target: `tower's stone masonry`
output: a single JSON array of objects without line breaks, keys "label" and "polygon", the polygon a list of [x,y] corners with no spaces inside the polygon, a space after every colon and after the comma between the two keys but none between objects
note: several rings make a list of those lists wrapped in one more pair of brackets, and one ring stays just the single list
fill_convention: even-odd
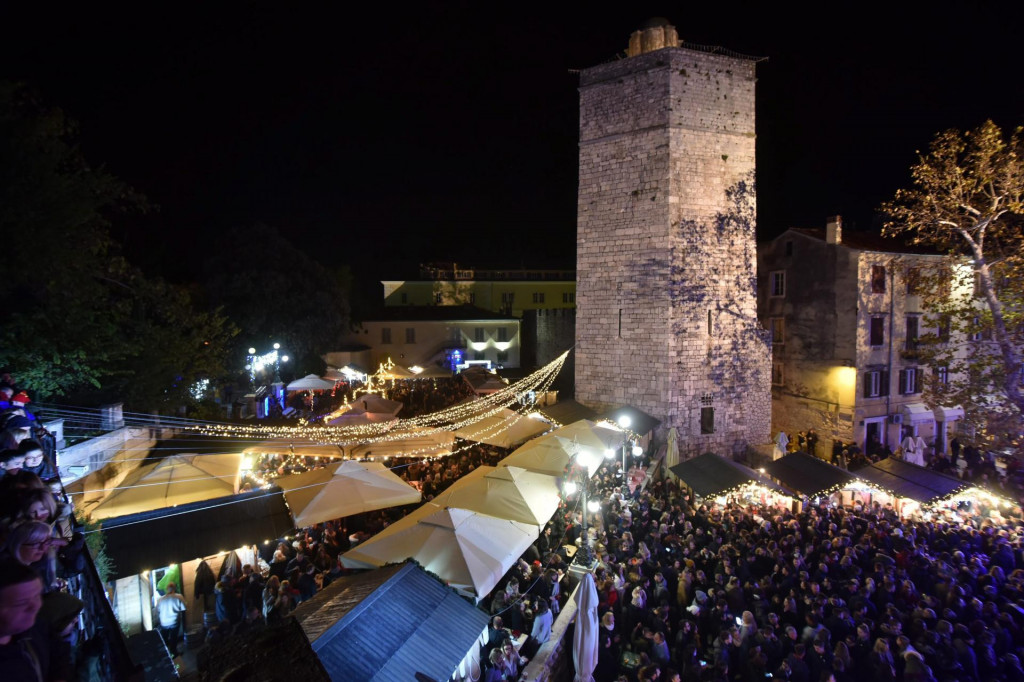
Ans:
[{"label": "tower's stone masonry", "polygon": [[665,428],[677,427],[681,449],[691,454],[710,451],[729,456],[770,441],[770,357],[766,337],[757,322],[753,178],[755,166],[755,64],[749,60],[669,46],[582,71],[580,78],[580,154],[578,207],[576,396],[581,402],[599,409],[622,404],[635,406],[663,420]]}]

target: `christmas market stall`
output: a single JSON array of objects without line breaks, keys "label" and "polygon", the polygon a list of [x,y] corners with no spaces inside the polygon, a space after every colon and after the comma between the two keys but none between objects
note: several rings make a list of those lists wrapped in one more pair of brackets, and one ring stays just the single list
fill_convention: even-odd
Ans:
[{"label": "christmas market stall", "polygon": [[876,488],[886,492],[892,497],[895,508],[903,516],[926,512],[933,512],[943,509],[951,510],[962,507],[964,503],[981,503],[996,507],[1010,505],[1010,501],[991,491],[955,477],[902,460],[890,457],[856,471],[856,475]]},{"label": "christmas market stall", "polygon": [[260,547],[273,548],[272,541],[290,532],[294,527],[280,489],[273,488],[181,505],[172,509],[163,509],[133,514],[103,521],[101,526],[110,570],[110,600],[127,635],[155,628],[153,617],[155,604],[170,581],[175,583],[187,606],[186,621],[191,628],[201,625],[204,612],[212,610],[214,602],[214,587],[217,576],[239,576],[243,564],[258,565]]},{"label": "christmas market stall", "polygon": [[806,453],[799,452],[789,454],[767,464],[764,468],[767,474],[786,487],[811,500],[824,497],[829,497],[844,490],[854,490],[858,491],[871,490],[856,475]]},{"label": "christmas market stall", "polygon": [[724,502],[730,498],[743,504],[790,505],[796,495],[764,475],[744,465],[713,453],[706,453],[679,463],[671,468],[671,472],[675,475],[699,497]]}]

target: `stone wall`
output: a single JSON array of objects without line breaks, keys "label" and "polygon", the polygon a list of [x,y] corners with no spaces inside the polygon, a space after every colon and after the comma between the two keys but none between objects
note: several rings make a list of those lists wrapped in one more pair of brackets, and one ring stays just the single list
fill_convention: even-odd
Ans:
[{"label": "stone wall", "polygon": [[[766,340],[756,318],[754,215],[754,64],[749,61],[682,48],[668,48],[584,70],[580,77],[580,171],[578,203],[576,398],[597,410],[627,403],[662,419],[662,428],[677,427],[683,455],[711,450],[720,454],[739,454],[770,439],[770,364]],[[714,409],[714,433],[702,433],[701,416],[703,408]]]}]

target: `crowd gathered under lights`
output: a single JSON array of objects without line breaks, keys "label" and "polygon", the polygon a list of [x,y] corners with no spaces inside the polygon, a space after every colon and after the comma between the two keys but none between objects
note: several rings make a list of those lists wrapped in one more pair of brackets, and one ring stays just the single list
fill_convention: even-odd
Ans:
[{"label": "crowd gathered under lights", "polygon": [[[939,504],[901,510],[864,494],[830,494],[795,509],[791,500],[752,485],[713,499],[699,499],[671,479],[643,477],[652,452],[624,480],[617,459],[608,460],[592,480],[592,499],[600,501],[587,516],[588,534],[583,535],[581,496],[568,494],[535,543],[479,605],[493,615],[482,654],[484,680],[516,680],[544,642],[571,593],[568,565],[584,541],[595,550],[600,623],[596,680],[638,682],[681,679],[722,681],[803,680],[1024,680],[1024,526],[1014,480],[993,482],[1003,495],[954,496]],[[338,560],[344,552],[408,513],[412,506],[362,514],[304,528],[261,547],[250,564],[229,565],[216,582],[216,623],[206,634],[210,648],[286,620],[294,607],[349,571]],[[0,596],[27,585],[46,594],[64,592],[82,542],[58,505],[23,504],[39,487],[28,485],[0,497],[8,506],[5,568],[0,573]],[[449,457],[391,456],[386,464],[430,499],[479,466],[496,464],[507,452],[480,443],[460,442]],[[75,642],[72,624],[37,619],[28,625],[50,670],[64,670]],[[251,466],[251,486],[269,483],[272,477],[325,465],[329,458],[304,455],[296,453],[270,455]],[[518,390],[470,409],[456,405],[445,418],[414,414],[404,421],[418,428],[464,422],[477,415],[514,404]],[[53,522],[42,541],[11,539],[36,511]],[[263,438],[297,435],[299,429],[274,427],[258,430]],[[328,443],[363,442],[349,430],[324,439]],[[44,548],[40,559],[26,563],[24,545]],[[32,478],[15,470],[0,480],[4,486]],[[8,648],[0,631],[0,665]],[[964,476],[980,476],[982,467],[965,470]],[[7,641],[22,641],[18,632]]]}]

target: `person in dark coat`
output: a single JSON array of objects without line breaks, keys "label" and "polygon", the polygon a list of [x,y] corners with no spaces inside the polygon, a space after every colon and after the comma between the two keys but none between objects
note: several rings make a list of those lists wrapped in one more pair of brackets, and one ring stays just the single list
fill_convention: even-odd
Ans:
[{"label": "person in dark coat", "polygon": [[615,631],[615,621],[613,613],[609,612],[602,617],[598,640],[598,659],[594,674],[595,682],[611,682],[616,679],[619,665],[619,638]]}]

